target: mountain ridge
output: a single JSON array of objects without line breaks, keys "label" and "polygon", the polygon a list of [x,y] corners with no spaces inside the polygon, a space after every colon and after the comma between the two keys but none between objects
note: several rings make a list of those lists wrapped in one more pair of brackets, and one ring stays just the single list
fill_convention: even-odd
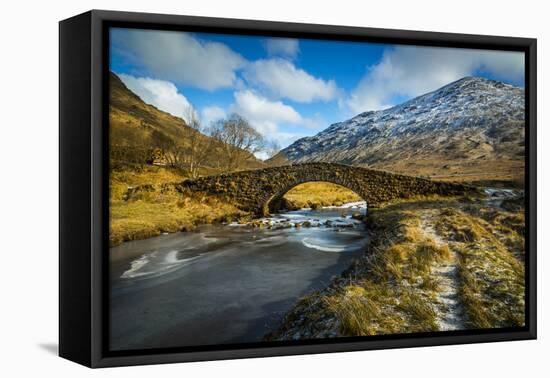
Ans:
[{"label": "mountain ridge", "polygon": [[525,100],[524,89],[490,79],[468,76],[448,84],[436,90],[383,110],[363,112],[346,121],[335,123],[313,136],[300,139],[281,151],[276,158],[280,160],[284,158],[293,163],[321,161],[367,166],[404,173],[431,176],[453,176],[479,173],[485,167],[491,167],[499,171],[494,173],[504,179],[518,179],[523,175],[516,172],[521,168],[524,157],[524,144]]}]

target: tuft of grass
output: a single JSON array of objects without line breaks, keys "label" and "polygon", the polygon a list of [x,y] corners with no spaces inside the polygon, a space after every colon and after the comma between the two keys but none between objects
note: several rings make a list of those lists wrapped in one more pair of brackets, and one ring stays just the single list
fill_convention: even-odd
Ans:
[{"label": "tuft of grass", "polygon": [[350,286],[344,287],[342,291],[323,299],[330,312],[334,314],[339,322],[339,328],[342,335],[353,336],[363,336],[374,335],[380,333],[394,332],[402,328],[404,321],[398,314],[393,314],[396,316],[385,316],[381,302],[372,298],[387,298],[391,301],[391,293],[386,290],[382,287],[375,284],[364,282],[362,286]]},{"label": "tuft of grass", "polygon": [[414,252],[410,254],[408,267],[411,271],[424,276],[429,275],[429,274],[434,263],[451,259],[451,254],[448,245],[437,246],[433,240],[428,240],[417,245]]},{"label": "tuft of grass", "polygon": [[367,336],[371,335],[434,331],[438,330],[436,319],[436,314],[431,305],[415,290],[411,288],[385,285],[368,280],[360,282],[360,286],[356,285],[347,286],[334,294],[323,299],[328,309],[338,320],[340,334],[346,336]]}]

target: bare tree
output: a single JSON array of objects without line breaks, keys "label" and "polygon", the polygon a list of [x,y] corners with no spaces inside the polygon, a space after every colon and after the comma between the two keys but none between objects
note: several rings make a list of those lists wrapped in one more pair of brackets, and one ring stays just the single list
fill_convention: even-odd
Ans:
[{"label": "bare tree", "polygon": [[204,135],[205,131],[206,131],[196,113],[192,108],[188,108],[187,123],[189,127],[187,138],[189,144],[186,155],[185,162],[188,168],[189,175],[193,178],[199,177],[199,169],[205,162],[212,150],[212,144],[210,139]]},{"label": "bare tree", "polygon": [[246,161],[251,158],[253,154],[260,151],[264,148],[265,144],[263,136],[257,131],[243,118],[237,114],[231,114],[228,118],[220,120],[214,124],[210,132],[212,137],[218,141],[222,146],[225,158],[225,164],[228,170],[235,170],[243,166]]},{"label": "bare tree", "polygon": [[204,166],[207,159],[212,150],[212,139],[203,134],[205,131],[196,113],[190,107],[186,116],[186,125],[182,129],[181,139],[174,139],[161,132],[154,130],[152,134],[152,143],[154,148],[158,150],[165,160],[167,165],[185,171],[190,177],[195,178],[199,176],[200,167]]}]

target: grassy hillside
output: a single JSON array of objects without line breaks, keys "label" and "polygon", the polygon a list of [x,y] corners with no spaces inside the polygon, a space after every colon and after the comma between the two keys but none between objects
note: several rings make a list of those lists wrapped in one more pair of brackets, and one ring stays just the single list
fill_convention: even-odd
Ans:
[{"label": "grassy hillside", "polygon": [[[223,169],[220,165],[224,160],[219,143],[208,136],[199,133],[187,125],[183,119],[171,115],[143,102],[139,97],[129,90],[115,74],[110,74],[110,160],[111,164],[110,185],[110,244],[115,245],[125,241],[146,238],[166,232],[173,232],[181,230],[190,230],[201,224],[240,218],[247,215],[230,204],[221,203],[218,199],[205,195],[177,192],[165,189],[166,184],[180,182],[189,177],[185,167],[172,167],[168,165],[155,165],[151,158],[159,141],[177,146],[184,154],[193,138],[210,147],[209,153],[200,166],[199,174],[219,174]],[[242,169],[265,167],[264,163],[250,155]],[[136,187],[151,188],[127,200],[127,192]]]},{"label": "grassy hillside", "polygon": [[[186,149],[190,147],[191,140],[196,140],[203,145],[208,145],[209,153],[201,164],[204,173],[219,173],[224,169],[220,165],[224,160],[221,144],[208,136],[200,133],[187,125],[185,121],[144,102],[126,87],[119,77],[111,72],[110,77],[110,111],[109,115],[111,162],[116,166],[125,166],[131,164],[147,164],[150,156],[158,145],[172,144],[180,148],[183,154],[187,153]],[[248,158],[240,169],[249,169],[265,167],[265,163],[255,158],[252,154],[248,154]]]},{"label": "grassy hillside", "polygon": [[[116,145],[123,144],[127,144],[134,147],[136,143],[146,145],[152,131],[155,130],[159,131],[174,139],[181,140],[190,130],[182,119],[171,115],[158,109],[152,105],[146,104],[135,94],[128,89],[118,76],[112,73],[110,75],[110,122],[111,142]],[[137,141],[134,137],[140,137]]]}]

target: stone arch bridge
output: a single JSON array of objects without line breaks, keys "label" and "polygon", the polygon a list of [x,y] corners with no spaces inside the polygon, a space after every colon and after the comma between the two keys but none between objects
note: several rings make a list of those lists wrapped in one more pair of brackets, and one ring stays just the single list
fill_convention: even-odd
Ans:
[{"label": "stone arch bridge", "polygon": [[447,195],[458,195],[473,192],[474,188],[457,183],[441,182],[415,177],[390,173],[383,171],[339,164],[318,162],[312,163],[297,164],[208,176],[187,180],[178,185],[182,188],[198,191],[220,196],[233,203],[242,210],[254,212],[258,216],[266,215],[277,207],[285,193],[297,185],[307,182],[323,181],[340,185],[353,191],[366,201],[369,207],[375,207],[380,203],[399,198],[406,198],[416,195],[428,195],[432,194]]}]

